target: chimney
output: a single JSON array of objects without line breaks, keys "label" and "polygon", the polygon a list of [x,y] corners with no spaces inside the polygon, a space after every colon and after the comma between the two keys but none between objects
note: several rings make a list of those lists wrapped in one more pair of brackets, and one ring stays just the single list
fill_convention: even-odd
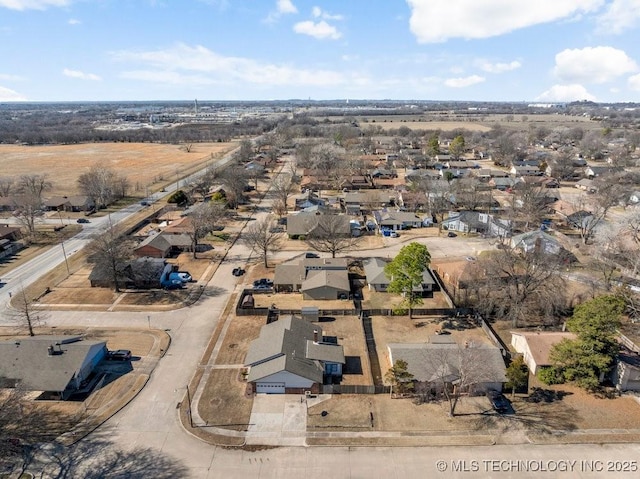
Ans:
[{"label": "chimney", "polygon": [[319,341],[318,342],[319,336],[319,334],[317,329],[314,329],[313,336],[313,342],[317,344]]}]

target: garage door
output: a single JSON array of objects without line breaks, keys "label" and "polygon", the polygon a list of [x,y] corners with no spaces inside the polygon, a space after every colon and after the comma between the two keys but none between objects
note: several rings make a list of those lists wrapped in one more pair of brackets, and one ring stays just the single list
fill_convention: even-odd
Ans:
[{"label": "garage door", "polygon": [[285,394],[285,383],[256,383],[256,393],[279,394]]}]

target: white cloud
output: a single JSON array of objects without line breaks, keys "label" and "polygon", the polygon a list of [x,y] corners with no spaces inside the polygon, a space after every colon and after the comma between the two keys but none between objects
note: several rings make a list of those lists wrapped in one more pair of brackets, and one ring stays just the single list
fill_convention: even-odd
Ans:
[{"label": "white cloud", "polygon": [[536,98],[537,101],[562,102],[582,101],[583,100],[596,101],[596,97],[589,93],[584,86],[577,84],[570,84],[566,85],[554,85]]},{"label": "white cloud", "polygon": [[0,101],[26,101],[25,97],[13,90],[0,86]]},{"label": "white cloud", "polygon": [[312,9],[312,13],[313,17],[317,18],[321,18],[327,20],[343,20],[344,18],[342,15],[338,14],[331,14],[327,12],[322,10],[320,7],[314,6]]},{"label": "white cloud", "polygon": [[74,18],[72,18],[68,20],[68,24],[71,25],[77,25],[83,23],[79,20]]},{"label": "white cloud", "polygon": [[146,81],[179,83],[214,84],[243,82],[256,85],[279,86],[326,86],[351,84],[353,77],[347,78],[340,72],[325,70],[298,69],[288,65],[279,65],[264,63],[248,58],[222,56],[202,46],[192,46],[179,44],[169,49],[139,52],[131,51],[120,51],[111,53],[112,58],[118,61],[135,63],[144,67],[123,73],[122,76]]},{"label": "white cloud", "polygon": [[636,74],[628,78],[628,84],[630,89],[636,91],[640,91],[640,74]]},{"label": "white cloud", "polygon": [[487,38],[501,35],[516,30],[538,24],[551,22],[571,17],[578,14],[596,11],[605,0],[538,0],[531,2],[504,0],[406,0],[411,11],[410,29],[420,43],[431,43],[442,42],[452,38]]},{"label": "white cloud", "polygon": [[272,23],[278,20],[281,16],[289,14],[294,14],[299,12],[291,0],[277,0],[275,10],[269,13],[267,17],[264,21],[268,23]]},{"label": "white cloud", "polygon": [[22,81],[25,80],[21,77],[16,75],[8,74],[4,74],[0,73],[0,80],[5,81]]},{"label": "white cloud", "polygon": [[619,34],[626,30],[630,29],[637,25],[640,18],[640,0],[613,0],[607,7],[606,11],[598,18],[598,31],[602,33],[610,33]]},{"label": "white cloud", "polygon": [[462,88],[474,85],[475,84],[481,83],[485,81],[485,78],[478,75],[472,75],[467,77],[452,78],[444,80],[444,85],[448,87],[455,88]]},{"label": "white cloud", "polygon": [[100,81],[101,79],[99,76],[91,73],[86,73],[76,70],[72,70],[65,68],[63,71],[63,75],[73,78],[81,79],[83,80]]},{"label": "white cloud", "polygon": [[295,6],[291,1],[292,0],[278,0],[277,2],[277,6],[276,6],[278,13],[283,14],[293,14],[298,12],[297,8]]},{"label": "white cloud", "polygon": [[9,9],[22,11],[25,10],[44,10],[51,6],[52,7],[63,7],[70,4],[72,0],[0,0],[0,7],[4,7]]},{"label": "white cloud", "polygon": [[323,20],[316,23],[312,21],[304,21],[295,24],[293,28],[296,33],[308,35],[318,39],[331,39],[335,40],[341,38],[341,33],[333,26]]},{"label": "white cloud", "polygon": [[580,49],[565,49],[556,55],[554,73],[562,81],[568,83],[606,83],[624,74],[633,72],[637,70],[637,65],[624,51],[610,47],[599,46]]},{"label": "white cloud", "polygon": [[521,67],[523,65],[518,61],[512,61],[508,63],[493,63],[483,60],[477,61],[478,67],[485,71],[491,73],[503,73],[509,71],[515,70]]}]

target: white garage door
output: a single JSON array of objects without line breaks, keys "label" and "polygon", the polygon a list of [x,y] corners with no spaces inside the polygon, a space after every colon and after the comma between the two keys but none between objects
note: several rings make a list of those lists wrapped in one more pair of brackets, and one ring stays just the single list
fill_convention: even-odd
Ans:
[{"label": "white garage door", "polygon": [[285,394],[285,383],[256,383],[256,393],[279,394]]}]

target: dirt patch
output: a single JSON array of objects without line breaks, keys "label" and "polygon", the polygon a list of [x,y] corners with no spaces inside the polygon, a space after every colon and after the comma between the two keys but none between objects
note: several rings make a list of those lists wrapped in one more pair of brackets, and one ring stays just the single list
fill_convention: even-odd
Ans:
[{"label": "dirt patch", "polygon": [[373,385],[364,334],[361,321],[358,317],[352,316],[337,316],[324,318],[322,322],[316,323],[322,328],[324,337],[336,338],[338,344],[343,346],[346,363],[343,368],[344,374],[340,384],[347,385]]},{"label": "dirt patch", "polygon": [[253,398],[245,396],[246,382],[242,381],[239,367],[231,369],[220,369],[212,370],[198,405],[198,412],[207,425],[242,431],[246,430],[250,420]]}]

